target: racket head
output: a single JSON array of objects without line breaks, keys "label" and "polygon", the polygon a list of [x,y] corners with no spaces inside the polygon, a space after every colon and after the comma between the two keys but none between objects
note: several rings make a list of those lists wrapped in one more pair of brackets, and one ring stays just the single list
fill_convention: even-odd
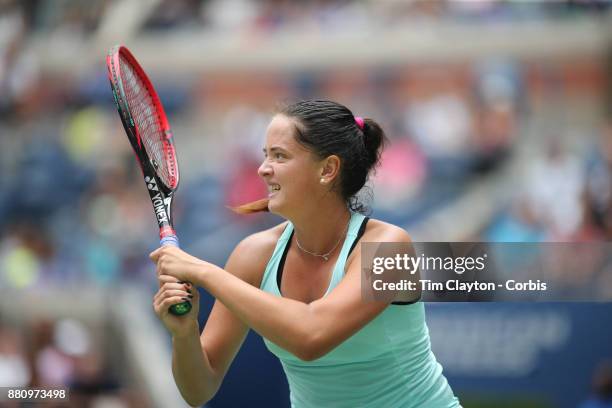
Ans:
[{"label": "racket head", "polygon": [[116,106],[119,112],[123,125],[145,176],[153,174],[157,181],[166,192],[173,192],[178,188],[179,180],[179,171],[172,133],[161,101],[150,80],[141,66],[126,46],[118,45],[110,49],[106,61],[110,83]]}]

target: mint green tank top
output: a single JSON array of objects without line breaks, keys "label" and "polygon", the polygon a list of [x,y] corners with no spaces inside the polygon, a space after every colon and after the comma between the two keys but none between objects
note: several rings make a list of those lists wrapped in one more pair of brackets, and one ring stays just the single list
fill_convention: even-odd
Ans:
[{"label": "mint green tank top", "polygon": [[[422,301],[407,305],[389,305],[384,311],[355,334],[324,356],[313,361],[303,361],[284,349],[264,338],[267,348],[279,358],[287,377],[290,389],[290,400],[292,408],[401,408],[452,408],[461,407],[442,373],[442,368],[431,351],[428,329],[425,323],[424,306]],[[293,225],[289,222],[276,246],[264,273],[260,289],[281,297],[277,274],[284,261],[293,232]],[[333,271],[325,296],[335,288],[344,276],[346,259],[365,228],[367,217],[353,212],[342,249]]]}]

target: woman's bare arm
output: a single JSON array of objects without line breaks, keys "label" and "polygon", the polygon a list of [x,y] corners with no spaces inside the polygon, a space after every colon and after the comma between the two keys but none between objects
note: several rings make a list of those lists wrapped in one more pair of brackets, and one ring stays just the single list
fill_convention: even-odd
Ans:
[{"label": "woman's bare arm", "polygon": [[[217,299],[214,305],[200,337],[196,325],[186,336],[173,336],[173,374],[178,387],[185,400],[192,406],[199,406],[213,398],[219,388],[228,369],[240,348],[248,332],[248,326]],[[259,286],[267,261],[271,255],[277,234],[271,230],[249,236],[238,245],[228,259],[225,268],[233,278],[248,286]]]},{"label": "woman's bare arm", "polygon": [[[359,250],[357,246],[355,256],[350,264],[342,281],[329,295],[309,304],[294,300],[266,293],[218,267],[207,263],[194,264],[191,271],[187,272],[195,284],[203,287],[223,304],[229,315],[233,315],[265,337],[304,360],[312,360],[320,357],[330,351],[372,320],[387,307],[388,303],[375,301],[363,301],[361,296],[361,282]],[[408,234],[400,228],[390,226],[370,235],[368,240],[382,242],[411,242]],[[252,254],[240,252],[237,256],[251,257]]]}]

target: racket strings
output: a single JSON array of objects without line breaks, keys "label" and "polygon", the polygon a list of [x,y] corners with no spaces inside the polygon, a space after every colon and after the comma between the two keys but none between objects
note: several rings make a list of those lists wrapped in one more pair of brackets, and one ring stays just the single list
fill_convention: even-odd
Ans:
[{"label": "racket strings", "polygon": [[177,181],[174,148],[168,141],[152,96],[147,87],[124,56],[120,54],[120,70],[128,106],[142,142],[148,155],[153,162],[155,170],[161,180],[167,187],[174,188]]}]

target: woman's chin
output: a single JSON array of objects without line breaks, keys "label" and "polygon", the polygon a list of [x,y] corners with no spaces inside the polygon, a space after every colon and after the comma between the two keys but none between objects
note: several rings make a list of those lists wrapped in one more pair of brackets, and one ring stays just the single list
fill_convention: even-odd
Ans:
[{"label": "woman's chin", "polygon": [[269,196],[268,207],[269,212],[280,216],[283,216],[285,207],[282,202],[282,200],[279,200],[275,193],[274,196],[273,194],[270,198]]},{"label": "woman's chin", "polygon": [[279,206],[278,204],[278,200],[276,200],[276,196],[275,194],[268,197],[268,208],[269,212],[276,214],[278,213]]}]

